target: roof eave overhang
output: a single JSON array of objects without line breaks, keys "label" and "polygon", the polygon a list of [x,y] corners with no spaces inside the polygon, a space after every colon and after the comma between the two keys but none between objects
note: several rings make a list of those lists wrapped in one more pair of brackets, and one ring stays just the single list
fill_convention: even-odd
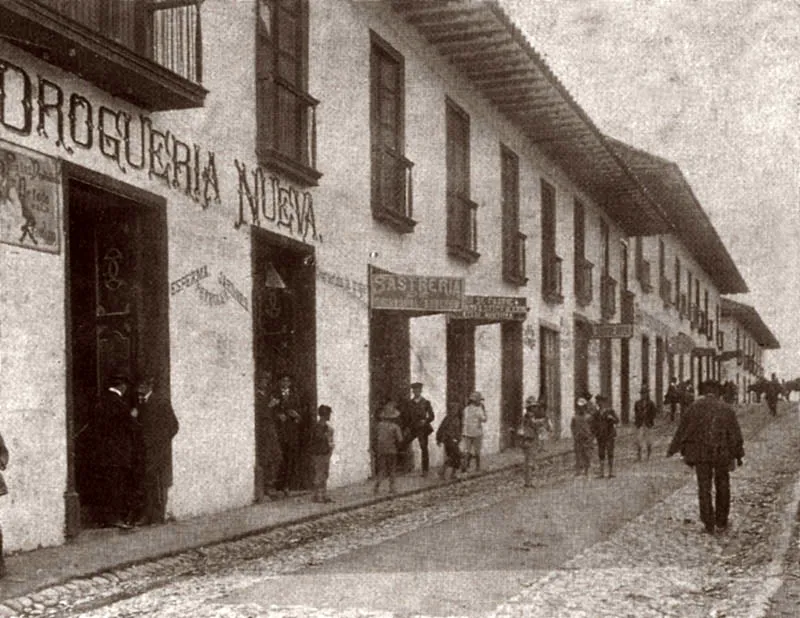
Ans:
[{"label": "roof eave overhang", "polygon": [[724,318],[730,318],[737,321],[753,336],[756,341],[762,348],[771,350],[780,349],[780,345],[777,339],[764,322],[757,310],[752,306],[737,302],[727,298],[723,298],[721,305],[721,316]]},{"label": "roof eave overhang", "polygon": [[672,227],[662,210],[597,128],[498,4],[490,0],[390,0],[391,7],[410,24],[448,61],[471,81],[477,90],[517,127],[546,156],[564,170],[577,187],[589,195],[627,235],[649,235],[668,232]]}]

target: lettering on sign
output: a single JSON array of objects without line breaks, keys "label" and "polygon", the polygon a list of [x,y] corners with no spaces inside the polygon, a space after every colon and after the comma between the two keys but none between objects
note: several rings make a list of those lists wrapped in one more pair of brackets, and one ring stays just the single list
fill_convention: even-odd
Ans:
[{"label": "lettering on sign", "polygon": [[40,76],[32,78],[23,68],[0,58],[0,127],[16,135],[29,137],[34,131],[41,137],[54,140],[55,145],[71,155],[80,150],[97,150],[126,174],[129,169],[146,171],[148,178],[155,178],[171,189],[180,191],[206,210],[210,205],[221,203],[218,178],[214,152],[200,150],[200,146],[181,141],[169,131],[162,131],[153,127],[151,117],[141,114],[135,117],[127,112],[92,103],[88,98],[77,92],[66,93],[58,83]]},{"label": "lettering on sign", "polygon": [[451,277],[404,275],[382,272],[372,272],[370,276],[370,301],[372,309],[387,309],[436,312],[462,311],[464,298],[463,289],[463,279]]},{"label": "lettering on sign", "polygon": [[201,280],[209,277],[207,265],[203,265],[174,281],[170,284],[170,291],[171,295],[174,295],[189,287],[193,286]]},{"label": "lettering on sign", "polygon": [[368,296],[368,288],[366,284],[355,281],[346,276],[340,275],[327,271],[321,269],[317,269],[316,275],[319,280],[331,286],[339,288],[343,290],[360,301],[366,303]]},{"label": "lettering on sign", "polygon": [[467,319],[504,321],[524,321],[527,317],[527,308],[526,299],[521,297],[479,296],[465,295],[464,300],[464,307],[462,313],[457,317]]},{"label": "lettering on sign", "polygon": [[300,192],[293,187],[282,185],[278,177],[269,175],[264,169],[258,166],[249,173],[246,165],[235,159],[235,164],[238,174],[239,215],[233,226],[237,229],[247,223],[260,227],[262,221],[270,223],[280,228],[287,229],[291,234],[301,237],[305,242],[309,237],[315,241],[323,241],[317,230],[312,195],[307,191]]},{"label": "lettering on sign", "polygon": [[246,296],[238,290],[233,282],[224,275],[221,271],[218,277],[218,281],[223,288],[223,290],[241,306],[244,310],[249,312],[249,304]]},{"label": "lettering on sign", "polygon": [[591,337],[603,339],[608,338],[631,338],[633,335],[633,325],[621,323],[619,324],[593,324],[591,330]]},{"label": "lettering on sign", "polygon": [[[60,253],[60,174],[57,162],[53,159],[2,143],[0,147],[0,242],[51,253]],[[2,114],[2,94],[0,90],[0,114]]]},{"label": "lettering on sign", "polygon": [[217,281],[223,290],[216,292],[204,287],[200,282],[210,276],[207,265],[204,265],[184,275],[170,284],[170,294],[175,295],[188,288],[195,287],[200,301],[209,306],[219,306],[226,303],[229,297],[235,300],[244,310],[249,312],[249,300],[223,272],[218,273]]}]

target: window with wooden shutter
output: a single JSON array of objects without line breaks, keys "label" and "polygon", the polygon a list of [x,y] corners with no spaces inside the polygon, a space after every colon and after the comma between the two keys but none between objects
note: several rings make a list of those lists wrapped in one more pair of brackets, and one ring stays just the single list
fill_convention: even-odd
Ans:
[{"label": "window with wooden shutter", "polygon": [[256,63],[257,151],[262,166],[283,173],[302,185],[316,185],[321,174],[316,169],[316,107],[319,102],[307,93],[308,71],[308,37],[309,23],[308,0],[257,0]]},{"label": "window with wooden shutter", "polygon": [[503,277],[506,282],[521,286],[526,284],[525,244],[526,236],[519,231],[519,160],[516,154],[506,146],[501,145],[500,151],[501,157],[502,229],[502,245]]},{"label": "window with wooden shutter", "polygon": [[473,264],[481,255],[477,252],[477,204],[470,199],[470,120],[468,114],[454,102],[447,98],[445,109],[446,119],[446,187],[447,211],[447,245],[449,254]]},{"label": "window with wooden shutter", "polygon": [[556,304],[563,302],[562,281],[562,260],[556,253],[556,195],[555,188],[542,179],[540,184],[541,198],[541,245],[542,267],[542,291],[544,300],[549,303]]}]

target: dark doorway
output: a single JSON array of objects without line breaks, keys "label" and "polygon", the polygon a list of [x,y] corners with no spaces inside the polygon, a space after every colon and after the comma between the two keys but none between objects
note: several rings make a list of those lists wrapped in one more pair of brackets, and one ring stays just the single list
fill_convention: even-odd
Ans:
[{"label": "dark doorway", "polygon": [[621,377],[620,388],[620,394],[621,400],[620,404],[621,410],[621,422],[628,425],[630,418],[630,408],[631,404],[630,397],[630,340],[626,338],[622,338],[620,344],[621,351],[620,366]]},{"label": "dark doorway", "polygon": [[604,338],[600,340],[600,378],[601,386],[600,390],[603,395],[608,398],[608,405],[613,405],[613,390],[612,367],[612,339]]},{"label": "dark doorway", "polygon": [[[264,371],[270,374],[274,384],[284,374],[289,376],[302,404],[298,450],[297,467],[289,472],[289,490],[310,488],[310,459],[307,452],[309,432],[316,408],[316,372],[315,259],[314,248],[289,238],[252,226],[252,300],[255,378]],[[272,453],[264,453],[265,449],[277,448],[277,445],[261,444],[256,442],[256,462],[269,460]],[[255,468],[256,497],[260,496],[263,472],[257,464]],[[254,422],[254,431],[259,431]]]},{"label": "dark doorway", "polygon": [[[382,407],[391,399],[400,404],[409,398],[410,362],[410,324],[409,317],[401,312],[377,310],[372,310],[370,318],[369,366],[370,370],[370,435],[373,435],[374,424]],[[413,453],[410,447],[398,458],[398,468],[402,471],[408,471],[413,468]]]},{"label": "dark doorway", "polygon": [[544,327],[540,327],[540,384],[541,394],[546,402],[547,412],[553,424],[555,437],[559,438],[561,434],[562,417],[561,404],[560,373],[560,337],[558,331]]},{"label": "dark doorway", "polygon": [[501,412],[500,445],[501,451],[512,444],[513,436],[512,429],[516,429],[519,425],[522,413],[523,402],[522,383],[523,352],[522,341],[522,323],[506,321],[501,324],[502,357],[501,362]]},{"label": "dark doorway", "polygon": [[574,352],[575,356],[574,363],[574,387],[576,397],[582,397],[585,393],[589,391],[589,348],[591,332],[591,325],[586,319],[580,318],[576,318],[574,324]]},{"label": "dark doorway", "polygon": [[665,353],[664,340],[660,337],[656,337],[656,344],[655,377],[655,393],[654,399],[659,411],[663,406],[664,385]]},{"label": "dark doorway", "polygon": [[466,406],[469,395],[475,388],[474,345],[475,339],[475,324],[468,320],[450,319],[447,325],[447,410],[456,410],[460,411]]},{"label": "dark doorway", "polygon": [[650,388],[649,378],[650,376],[650,342],[648,336],[643,336],[641,340],[641,386],[644,387]]},{"label": "dark doorway", "polygon": [[[103,187],[90,181],[94,173],[73,171],[87,181],[70,178],[72,168],[68,168],[66,194],[67,207],[68,353],[68,452],[72,453],[67,503],[67,535],[75,534],[78,528],[97,525],[97,508],[105,502],[93,456],[92,436],[97,425],[97,401],[113,375],[124,375],[133,382],[145,374],[154,375],[160,390],[170,393],[169,360],[168,285],[166,216],[163,200],[102,178]],[[72,489],[78,501],[71,500]]]}]

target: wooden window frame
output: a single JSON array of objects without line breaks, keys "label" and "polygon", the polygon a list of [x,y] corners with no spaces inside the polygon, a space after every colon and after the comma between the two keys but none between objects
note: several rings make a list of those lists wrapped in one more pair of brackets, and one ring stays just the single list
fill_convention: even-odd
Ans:
[{"label": "wooden window frame", "polygon": [[[520,165],[519,156],[510,148],[501,142],[500,147],[502,246],[501,245],[503,281],[518,286],[523,286],[527,284],[525,257],[525,244],[526,236],[519,231],[520,213]],[[513,187],[509,186],[507,179],[510,173],[513,177]],[[512,166],[509,170],[508,165]]]},{"label": "wooden window frame", "polygon": [[[469,264],[477,262],[480,257],[478,250],[477,223],[477,205],[471,198],[471,126],[469,114],[449,97],[445,97],[446,176],[447,240],[448,254]],[[463,182],[458,183],[455,173],[455,161],[451,160],[451,149],[454,145],[459,147],[458,155],[465,160]],[[466,140],[458,140],[453,130],[453,121],[460,123]]]},{"label": "wooden window frame", "polygon": [[[296,36],[296,75],[290,80],[280,75],[279,60],[283,52],[279,47],[282,27],[280,2],[276,0],[256,0],[255,63],[256,95],[256,152],[259,162],[263,167],[280,172],[302,186],[316,186],[322,174],[316,168],[316,107],[319,102],[308,93],[309,15],[309,0],[298,0],[300,36]],[[296,124],[295,151],[285,153],[279,138],[280,127]],[[294,97],[297,107],[292,109],[299,114],[299,120],[281,112],[281,92]],[[269,10],[269,27],[264,27],[264,10]]]}]

